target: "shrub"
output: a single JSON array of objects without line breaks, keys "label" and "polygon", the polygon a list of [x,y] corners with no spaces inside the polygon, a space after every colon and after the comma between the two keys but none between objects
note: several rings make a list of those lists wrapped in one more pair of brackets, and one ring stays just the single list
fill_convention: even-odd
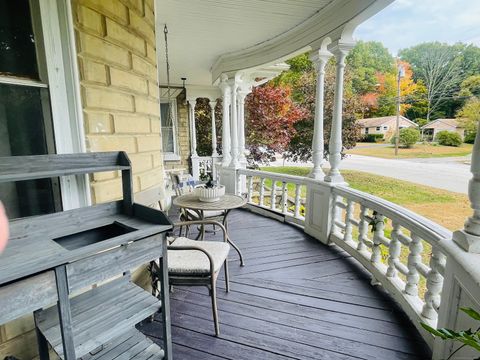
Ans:
[{"label": "shrub", "polygon": [[436,141],[440,144],[438,145],[459,147],[462,143],[462,141],[461,137],[458,133],[445,130],[444,131],[440,131],[436,136]]},{"label": "shrub", "polygon": [[[402,128],[404,129],[400,129],[399,140],[399,145],[402,147],[407,148],[411,148],[414,144],[420,140],[420,133],[417,129],[411,128]],[[396,138],[394,135],[391,140],[391,144],[395,144],[395,140]]]},{"label": "shrub", "polygon": [[362,139],[363,142],[373,143],[380,142],[384,140],[384,135],[382,134],[365,134]]},{"label": "shrub", "polygon": [[465,134],[464,141],[465,143],[472,144],[475,142],[476,132],[468,132]]}]

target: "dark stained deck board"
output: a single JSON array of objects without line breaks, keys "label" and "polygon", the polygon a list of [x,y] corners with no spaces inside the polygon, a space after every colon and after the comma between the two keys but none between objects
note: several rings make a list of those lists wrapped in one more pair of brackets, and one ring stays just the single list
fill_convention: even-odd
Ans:
[{"label": "dark stained deck board", "polygon": [[[217,284],[221,336],[217,339],[213,335],[213,324],[208,290],[203,287],[176,287],[171,295],[172,329],[174,348],[174,358],[179,360],[226,359],[238,360],[247,359],[327,359],[335,360],[370,359],[388,360],[404,359],[421,360],[429,358],[429,350],[414,327],[398,307],[381,288],[372,287],[367,272],[343,251],[337,248],[324,246],[304,233],[301,229],[242,210],[231,212],[229,219],[229,231],[232,238],[242,250],[246,261],[246,267],[240,267],[237,254],[231,250],[229,262],[231,286],[230,294],[224,292],[225,285],[222,272]],[[161,321],[159,315],[153,322],[144,324],[139,328],[156,342],[161,342]],[[207,234],[208,239],[221,239],[221,233]]]}]

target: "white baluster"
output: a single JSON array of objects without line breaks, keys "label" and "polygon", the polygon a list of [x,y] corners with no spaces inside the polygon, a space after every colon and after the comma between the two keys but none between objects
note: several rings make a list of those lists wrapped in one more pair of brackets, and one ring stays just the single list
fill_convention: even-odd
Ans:
[{"label": "white baluster", "polygon": [[420,237],[412,232],[411,238],[411,242],[409,246],[409,253],[407,266],[409,271],[407,275],[407,280],[405,288],[405,292],[409,295],[418,296],[418,283],[420,278],[419,273],[416,265],[422,261],[421,255],[423,247]]},{"label": "white baluster", "polygon": [[446,259],[445,255],[440,252],[439,250],[434,248],[430,261],[430,265],[431,269],[428,275],[427,280],[427,291],[425,295],[425,302],[424,306],[422,310],[422,316],[429,319],[436,320],[438,316],[438,309],[440,305],[441,295],[443,284],[443,277],[440,272],[440,268],[445,265]]},{"label": "white baluster", "polygon": [[376,213],[373,218],[374,227],[373,240],[373,245],[371,257],[371,262],[375,264],[380,263],[382,254],[381,255],[381,250],[380,246],[382,242],[381,239],[384,235],[384,221],[385,217],[383,215]]},{"label": "white baluster", "polygon": [[333,193],[332,198],[331,219],[331,234],[338,234],[338,228],[336,224],[336,222],[340,217],[340,213],[338,207],[337,208],[338,195],[334,194]]},{"label": "white baluster", "polygon": [[301,201],[301,185],[299,184],[294,184],[296,185],[295,194],[295,203],[294,214],[295,218],[300,218],[301,214],[300,215]]},{"label": "white baluster", "polygon": [[357,249],[359,251],[363,251],[367,249],[366,243],[367,239],[368,229],[368,222],[367,217],[368,209],[363,205],[361,205],[359,220],[360,220],[359,227],[359,231]]},{"label": "white baluster", "polygon": [[391,238],[389,246],[388,269],[387,267],[386,277],[396,277],[398,273],[396,266],[396,262],[398,261],[401,251],[401,244],[399,240],[398,240],[401,233],[400,223],[393,222],[393,229],[391,233]]},{"label": "white baluster", "polygon": [[248,202],[250,203],[252,202],[253,188],[253,176],[249,176],[248,179]]},{"label": "white baluster", "polygon": [[281,198],[282,204],[282,212],[283,214],[287,214],[288,206],[288,199],[287,184],[288,183],[284,182],[282,184],[282,200]]},{"label": "white baluster", "polygon": [[276,184],[275,180],[272,179],[271,196],[271,201],[270,208],[273,210],[275,210],[276,196]]},{"label": "white baluster", "polygon": [[353,217],[353,211],[354,205],[352,201],[348,199],[347,203],[345,219],[345,226],[344,241],[347,242],[352,242],[352,225],[351,221]]},{"label": "white baluster", "polygon": [[259,198],[259,205],[261,206],[265,206],[264,202],[265,192],[265,178],[261,178],[260,181]]}]

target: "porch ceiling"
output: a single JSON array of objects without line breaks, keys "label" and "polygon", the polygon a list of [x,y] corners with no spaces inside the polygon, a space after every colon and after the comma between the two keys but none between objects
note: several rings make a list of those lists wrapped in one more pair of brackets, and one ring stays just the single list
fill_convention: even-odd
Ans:
[{"label": "porch ceiling", "polygon": [[[186,77],[189,85],[211,85],[222,72],[232,72],[265,64],[278,62],[299,51],[306,50],[313,45],[319,46],[324,37],[336,32],[340,38],[344,25],[358,18],[368,18],[394,0],[246,0],[242,1],[232,0],[157,0],[157,27],[160,69],[160,82],[165,83],[165,57],[163,33],[164,24],[168,24],[169,34],[169,52],[171,67],[171,81],[176,84],[181,84],[180,77]],[[241,59],[240,65],[231,59],[231,55],[236,59]]]}]

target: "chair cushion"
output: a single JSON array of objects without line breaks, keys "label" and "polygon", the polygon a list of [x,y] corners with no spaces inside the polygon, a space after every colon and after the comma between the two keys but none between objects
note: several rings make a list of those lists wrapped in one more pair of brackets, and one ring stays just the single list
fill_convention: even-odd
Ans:
[{"label": "chair cushion", "polygon": [[[210,275],[210,263],[208,257],[202,252],[195,250],[168,250],[168,261],[169,273],[173,274],[188,275]],[[230,245],[224,242],[208,241],[197,241],[182,237],[178,237],[170,244],[173,246],[194,246],[202,249],[208,252],[213,259],[214,271],[218,272],[227,258],[230,249]]]}]

